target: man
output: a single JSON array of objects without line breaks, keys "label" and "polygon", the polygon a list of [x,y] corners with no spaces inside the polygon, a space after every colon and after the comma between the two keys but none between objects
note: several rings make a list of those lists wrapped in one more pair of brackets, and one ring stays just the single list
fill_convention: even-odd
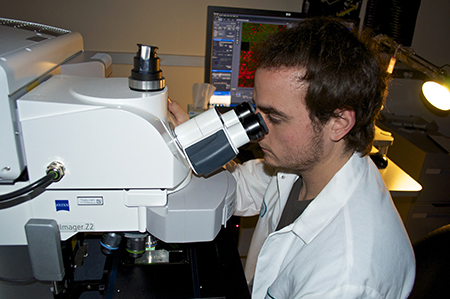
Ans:
[{"label": "man", "polygon": [[[241,165],[226,165],[238,182],[236,215],[246,216],[260,214],[251,244],[245,271],[248,281],[253,283],[252,298],[406,298],[412,289],[415,273],[414,257],[410,242],[387,189],[376,167],[367,155],[371,150],[374,133],[374,122],[385,100],[387,75],[376,53],[339,22],[325,17],[302,21],[298,26],[275,35],[266,42],[260,54],[260,63],[255,76],[254,99],[256,107],[267,123],[270,132],[259,143],[264,154],[264,160],[253,160]],[[170,104],[168,109],[176,110]]]}]

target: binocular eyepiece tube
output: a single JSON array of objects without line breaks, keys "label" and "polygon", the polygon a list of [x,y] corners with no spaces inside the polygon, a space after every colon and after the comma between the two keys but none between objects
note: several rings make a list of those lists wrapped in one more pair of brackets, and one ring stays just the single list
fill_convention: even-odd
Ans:
[{"label": "binocular eyepiece tube", "polygon": [[224,114],[220,114],[215,108],[211,109],[176,127],[174,133],[181,149],[182,149],[192,168],[197,175],[209,175],[237,156],[238,152],[238,148],[251,141],[255,141],[263,137],[268,133],[268,129],[263,119],[259,113],[255,113],[254,107],[249,102],[244,102]]}]

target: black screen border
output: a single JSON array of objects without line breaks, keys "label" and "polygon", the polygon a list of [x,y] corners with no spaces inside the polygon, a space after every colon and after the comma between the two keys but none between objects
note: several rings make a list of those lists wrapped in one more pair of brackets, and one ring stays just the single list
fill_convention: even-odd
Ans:
[{"label": "black screen border", "polygon": [[285,11],[273,10],[253,9],[249,8],[227,7],[221,6],[207,6],[207,15],[206,38],[205,58],[204,69],[204,83],[211,83],[211,74],[212,52],[212,37],[213,33],[214,21],[214,17],[215,13],[222,13],[242,15],[242,14],[259,16],[276,17],[292,18],[294,20],[300,19],[304,19],[308,16],[300,12]]}]

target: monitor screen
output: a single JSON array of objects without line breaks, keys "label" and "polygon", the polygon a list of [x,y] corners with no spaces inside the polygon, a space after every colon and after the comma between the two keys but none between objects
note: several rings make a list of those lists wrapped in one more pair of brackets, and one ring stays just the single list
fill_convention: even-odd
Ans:
[{"label": "monitor screen", "polygon": [[253,56],[254,46],[271,34],[293,25],[304,18],[301,13],[224,7],[208,6],[205,63],[205,82],[214,85],[216,89],[210,100],[210,106],[233,107],[242,102],[251,101],[253,96],[253,79],[256,66]]}]

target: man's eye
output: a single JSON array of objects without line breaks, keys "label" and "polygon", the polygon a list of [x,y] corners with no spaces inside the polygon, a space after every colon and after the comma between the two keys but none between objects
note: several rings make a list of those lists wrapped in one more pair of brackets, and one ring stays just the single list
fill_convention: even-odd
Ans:
[{"label": "man's eye", "polygon": [[267,114],[267,117],[268,121],[274,124],[277,124],[281,122],[282,121],[278,118],[274,117],[273,116],[269,114],[268,116]]}]

